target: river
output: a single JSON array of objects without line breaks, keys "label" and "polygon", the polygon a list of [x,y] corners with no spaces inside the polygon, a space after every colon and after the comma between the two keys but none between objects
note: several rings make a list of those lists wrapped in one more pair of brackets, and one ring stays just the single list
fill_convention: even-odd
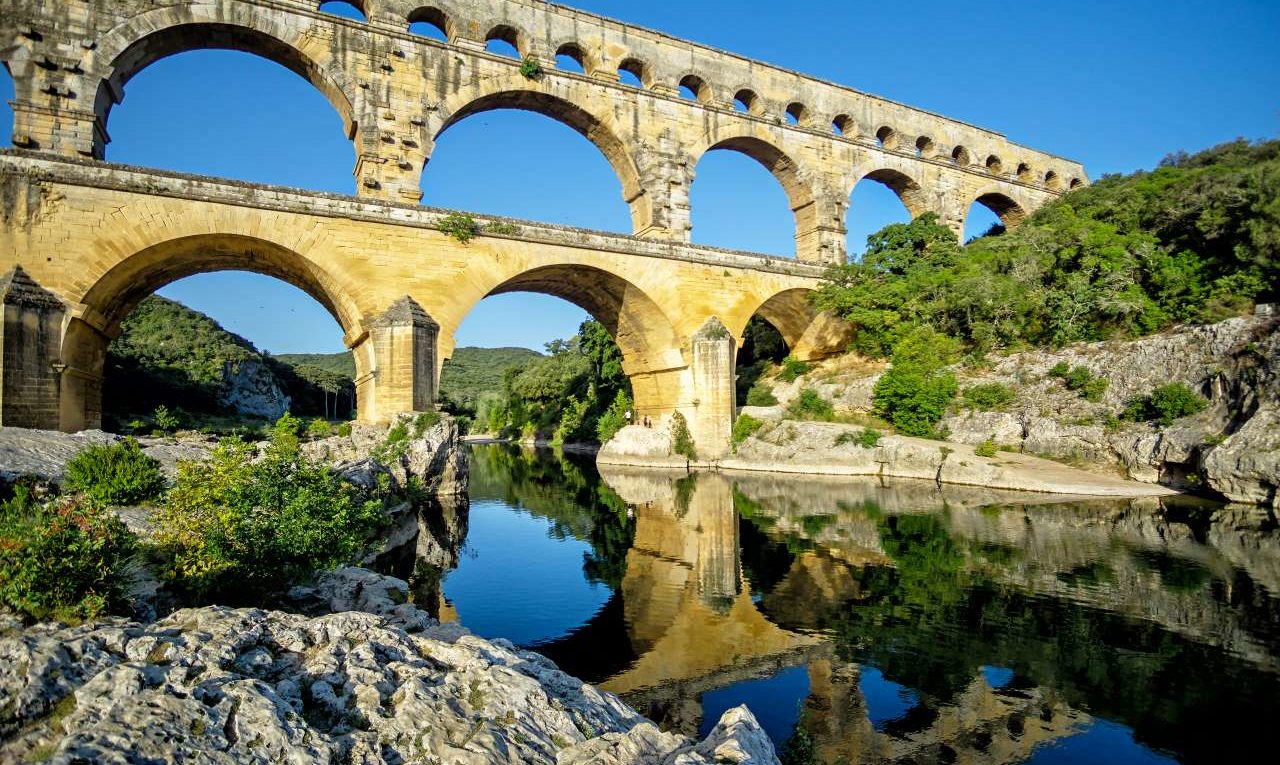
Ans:
[{"label": "river", "polygon": [[488,638],[503,638],[546,654],[568,672],[615,692],[666,729],[701,735],[731,706],[747,703],[777,745],[785,763],[1217,763],[1268,759],[1280,713],[1280,534],[1254,511],[1180,500],[1070,501],[908,481],[671,474],[609,468],[602,477],[590,458],[501,445],[472,445],[470,506],[450,509],[436,534],[453,553],[417,565],[412,582],[416,601]]}]

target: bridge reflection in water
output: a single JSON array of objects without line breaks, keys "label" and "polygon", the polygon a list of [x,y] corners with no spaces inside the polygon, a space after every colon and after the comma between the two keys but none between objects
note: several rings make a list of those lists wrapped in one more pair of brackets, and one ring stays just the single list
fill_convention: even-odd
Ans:
[{"label": "bridge reflection in water", "polygon": [[[825,763],[953,762],[996,763],[1087,760],[1215,762],[1260,743],[1280,707],[1280,599],[1280,538],[1245,511],[1147,501],[1077,503],[925,483],[678,475],[610,468],[600,481],[591,464],[496,447],[475,449],[473,501],[500,500],[552,523],[553,533],[590,543],[586,561],[571,553],[590,579],[608,585],[612,594],[591,619],[532,645],[567,670],[620,695],[664,727],[696,735],[726,706],[746,701],[795,760]],[[440,595],[440,577],[430,578],[421,596],[458,608],[464,624],[479,602],[450,603]],[[478,559],[490,561],[504,551],[485,548]],[[557,592],[538,607],[555,608]]]}]

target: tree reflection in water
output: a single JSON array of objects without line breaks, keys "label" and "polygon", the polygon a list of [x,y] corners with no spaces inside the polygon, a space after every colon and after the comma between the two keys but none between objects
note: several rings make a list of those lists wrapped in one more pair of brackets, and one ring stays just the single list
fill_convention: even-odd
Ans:
[{"label": "tree reflection in water", "polygon": [[[1003,762],[1084,760],[1222,762],[1260,750],[1280,707],[1280,540],[1268,520],[1249,511],[1156,500],[1081,503],[925,483],[668,474],[610,468],[602,481],[590,459],[499,446],[473,448],[472,498],[500,502],[545,521],[548,535],[586,543],[591,551],[564,562],[612,593],[597,614],[536,647],[569,671],[619,694],[666,727],[694,734],[711,723],[704,712],[747,701],[769,725],[787,762]],[[519,539],[507,549],[492,549],[461,567],[520,553]],[[555,609],[559,593],[547,591],[544,608]]]}]

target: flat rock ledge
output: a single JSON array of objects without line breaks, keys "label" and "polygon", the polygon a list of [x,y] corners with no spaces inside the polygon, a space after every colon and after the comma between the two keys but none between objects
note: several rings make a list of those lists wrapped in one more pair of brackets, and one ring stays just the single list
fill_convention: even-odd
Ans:
[{"label": "flat rock ledge", "polygon": [[625,428],[600,451],[597,461],[600,465],[692,469],[700,468],[733,472],[784,473],[835,476],[875,476],[887,478],[922,479],[944,484],[1089,497],[1133,497],[1174,495],[1180,492],[1163,486],[1133,481],[1074,468],[1057,462],[1012,452],[999,452],[993,457],[977,456],[974,445],[891,435],[883,436],[875,447],[867,448],[855,443],[861,427],[833,423],[785,421],[766,424],[764,429],[742,442],[732,454],[714,462],[694,463],[663,450],[659,435],[632,426]]},{"label": "flat rock ledge", "polygon": [[343,569],[291,594],[303,609],[336,610],[319,616],[252,609],[210,607],[183,610],[151,625],[118,620],[73,627],[45,624],[25,628],[11,616],[0,615],[0,762],[99,763],[357,763],[361,765],[433,764],[694,765],[721,763],[776,765],[778,761],[768,738],[745,706],[728,711],[702,743],[661,731],[615,697],[560,672],[549,660],[502,640],[484,641],[456,625],[441,625],[407,602],[406,583],[359,569]]}]

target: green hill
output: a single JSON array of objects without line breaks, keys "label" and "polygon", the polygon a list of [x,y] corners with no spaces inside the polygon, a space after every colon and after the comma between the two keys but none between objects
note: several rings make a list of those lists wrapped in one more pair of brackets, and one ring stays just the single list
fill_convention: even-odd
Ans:
[{"label": "green hill", "polygon": [[[337,407],[341,415],[350,409],[351,394],[349,379],[311,368],[290,366],[257,349],[251,342],[224,329],[210,317],[174,301],[153,295],[143,300],[121,324],[121,335],[110,344],[104,370],[104,418],[109,426],[119,427],[124,422],[151,414],[159,405],[189,413],[188,426],[209,421],[209,417],[271,419],[284,409],[288,397],[289,410],[298,415],[321,416]],[[236,412],[234,402],[247,409]]]},{"label": "green hill", "polygon": [[274,357],[278,360],[293,367],[309,366],[318,368],[330,373],[340,375],[349,380],[354,380],[355,374],[355,364],[354,359],[349,351],[327,354],[279,354]]},{"label": "green hill", "polygon": [[[543,355],[529,349],[512,347],[496,348],[463,347],[455,350],[453,357],[445,362],[441,383],[441,397],[465,409],[472,409],[478,399],[487,393],[499,393],[502,389],[503,377],[507,370],[521,365]],[[331,354],[279,354],[276,359],[301,371],[308,367],[339,375],[349,381],[355,377],[355,363],[350,351]]]}]

